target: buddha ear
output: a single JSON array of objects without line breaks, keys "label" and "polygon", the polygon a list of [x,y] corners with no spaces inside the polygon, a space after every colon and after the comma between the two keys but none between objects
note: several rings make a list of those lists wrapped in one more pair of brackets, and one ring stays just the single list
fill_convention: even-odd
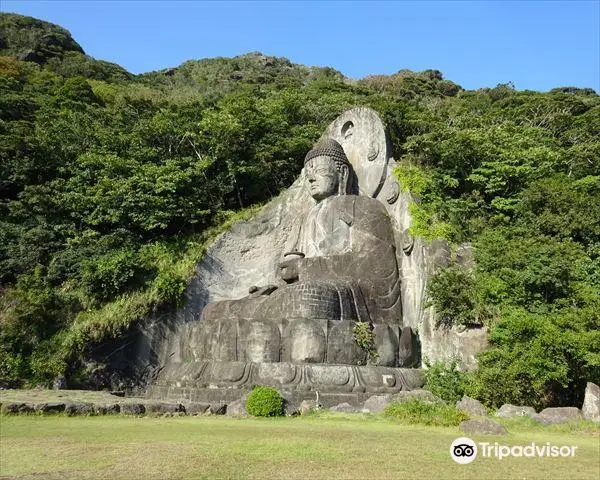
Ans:
[{"label": "buddha ear", "polygon": [[347,165],[342,164],[340,167],[339,176],[338,195],[344,195],[348,193],[349,169]]}]

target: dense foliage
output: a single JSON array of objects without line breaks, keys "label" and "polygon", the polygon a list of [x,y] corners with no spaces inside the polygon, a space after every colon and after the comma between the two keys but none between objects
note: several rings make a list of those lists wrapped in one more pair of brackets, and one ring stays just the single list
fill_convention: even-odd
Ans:
[{"label": "dense foliage", "polygon": [[277,390],[272,387],[266,387],[256,386],[249,394],[246,401],[246,410],[251,415],[259,417],[272,417],[281,416],[284,414],[283,399]]},{"label": "dense foliage", "polygon": [[96,343],[120,336],[142,317],[178,303],[207,241],[242,212],[267,201],[291,184],[301,169],[303,155],[332,120],[346,109],[358,105],[375,107],[389,128],[402,187],[414,195],[412,233],[430,239],[443,236],[455,245],[469,240],[475,247],[476,269],[453,268],[439,274],[430,289],[431,302],[442,314],[440,328],[457,323],[490,326],[493,349],[483,354],[473,384],[478,396],[492,405],[506,401],[544,405],[578,401],[585,381],[600,381],[600,169],[600,97],[591,89],[561,88],[545,93],[517,90],[511,85],[466,92],[434,69],[418,73],[403,70],[392,76],[373,76],[352,82],[330,68],[311,68],[259,54],[187,62],[180,67],[134,76],[115,65],[89,58],[64,29],[26,17],[0,14],[0,101],[0,379],[10,385],[46,383],[62,373],[72,379]]},{"label": "dense foliage", "polygon": [[449,362],[438,362],[431,364],[426,364],[427,368],[425,371],[425,384],[424,388],[451,405],[462,399],[465,394],[471,393],[471,374],[468,372],[463,372],[459,370],[457,361]]},{"label": "dense foliage", "polygon": [[428,402],[417,398],[410,398],[403,401],[396,401],[389,404],[384,411],[385,415],[396,420],[401,423],[411,425],[444,426],[457,426],[462,422],[470,418],[465,412],[458,410],[452,405],[440,404]]}]

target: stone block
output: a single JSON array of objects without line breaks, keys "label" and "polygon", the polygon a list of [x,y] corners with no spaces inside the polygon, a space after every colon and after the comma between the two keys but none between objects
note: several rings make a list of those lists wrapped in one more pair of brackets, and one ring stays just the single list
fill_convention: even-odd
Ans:
[{"label": "stone block", "polygon": [[185,410],[188,415],[196,415],[203,414],[209,409],[210,405],[211,404],[199,402],[193,402],[185,404]]},{"label": "stone block", "polygon": [[510,404],[504,404],[498,410],[495,414],[495,416],[503,418],[511,418],[525,416],[533,416],[537,414],[534,408],[529,406],[517,406]]},{"label": "stone block", "polygon": [[11,402],[2,404],[1,409],[2,413],[7,414],[14,414],[31,413],[35,411],[34,406],[26,403],[18,403]]},{"label": "stone block", "polygon": [[241,322],[239,336],[237,344],[238,360],[253,362],[259,363],[264,362],[277,362],[280,360],[281,340],[279,329],[275,324],[267,321],[260,321],[256,320],[252,321]]},{"label": "stone block", "polygon": [[112,414],[116,414],[120,413],[120,405],[116,403],[109,403],[107,404],[96,404],[94,405],[94,409],[95,413],[99,415]]},{"label": "stone block", "polygon": [[69,415],[87,415],[95,413],[94,410],[94,405],[89,403],[75,402],[70,402],[65,405],[65,413]]},{"label": "stone block", "polygon": [[145,409],[146,413],[163,414],[168,413],[172,414],[186,411],[183,405],[179,403],[150,402],[145,404]]},{"label": "stone block", "polygon": [[46,402],[35,405],[35,410],[44,413],[63,413],[66,406],[64,402]]},{"label": "stone block", "polygon": [[584,401],[582,408],[582,414],[585,419],[598,423],[600,423],[600,387],[592,382],[588,382],[586,387]]},{"label": "stone block", "polygon": [[484,406],[477,400],[467,396],[464,396],[461,400],[456,403],[456,408],[459,410],[474,416],[487,416],[487,412]]},{"label": "stone block", "polygon": [[373,395],[366,400],[363,407],[362,411],[366,413],[375,413],[382,412],[392,401],[392,395]]},{"label": "stone block", "polygon": [[225,415],[227,411],[227,404],[221,403],[214,403],[216,404],[211,404],[208,410],[209,413],[213,415]]},{"label": "stone block", "polygon": [[287,362],[304,363],[320,363],[325,360],[326,342],[325,334],[321,326],[316,321],[305,319],[298,319],[290,322],[283,334],[282,360]]},{"label": "stone block", "polygon": [[310,368],[312,383],[320,385],[328,385],[332,386],[337,385],[347,385],[350,379],[350,368],[343,365],[312,365]]},{"label": "stone block", "polygon": [[581,410],[575,407],[556,407],[554,408],[547,408],[543,410],[538,414],[532,416],[535,420],[545,425],[552,425],[564,423],[581,420],[583,417]]},{"label": "stone block", "polygon": [[231,402],[226,405],[226,415],[236,417],[248,417],[249,415],[246,410],[245,404],[246,404],[245,399],[241,399]]},{"label": "stone block", "polygon": [[143,415],[145,412],[145,408],[144,404],[138,403],[120,403],[120,412],[127,415]]},{"label": "stone block", "polygon": [[498,423],[488,419],[476,419],[474,420],[467,420],[460,423],[459,428],[460,430],[469,435],[506,435],[508,432],[503,426]]}]

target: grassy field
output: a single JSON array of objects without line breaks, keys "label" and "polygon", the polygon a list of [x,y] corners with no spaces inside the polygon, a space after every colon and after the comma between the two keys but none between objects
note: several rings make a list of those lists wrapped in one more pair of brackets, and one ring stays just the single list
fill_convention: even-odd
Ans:
[{"label": "grassy field", "polygon": [[160,418],[115,416],[77,417],[24,415],[20,416],[1,416],[0,474],[3,478],[110,479],[246,478],[275,479],[416,479],[427,478],[462,479],[600,479],[600,429],[582,426],[537,427],[525,421],[504,422],[511,432],[508,436],[473,438],[508,445],[547,444],[579,446],[574,458],[477,458],[469,465],[455,464],[449,456],[449,446],[456,437],[462,436],[457,428],[404,426],[379,416],[333,414],[328,413],[305,417],[272,419],[237,419],[213,416]]}]

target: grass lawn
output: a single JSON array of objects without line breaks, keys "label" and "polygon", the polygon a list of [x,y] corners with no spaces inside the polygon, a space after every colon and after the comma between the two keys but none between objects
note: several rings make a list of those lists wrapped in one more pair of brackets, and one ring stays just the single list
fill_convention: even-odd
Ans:
[{"label": "grass lawn", "polygon": [[462,435],[457,428],[406,426],[380,416],[323,413],[304,417],[269,419],[236,419],[212,416],[166,418],[114,416],[80,417],[26,415],[16,416],[0,416],[0,476],[5,478],[108,479],[246,478],[269,479],[425,479],[594,479],[600,478],[600,429],[589,425],[540,427],[521,419],[503,422],[511,433],[503,437],[474,437],[475,441],[496,441],[504,445],[554,444],[578,446],[575,457],[561,458],[477,458],[469,465],[458,465],[449,457],[449,447],[453,440]]}]

